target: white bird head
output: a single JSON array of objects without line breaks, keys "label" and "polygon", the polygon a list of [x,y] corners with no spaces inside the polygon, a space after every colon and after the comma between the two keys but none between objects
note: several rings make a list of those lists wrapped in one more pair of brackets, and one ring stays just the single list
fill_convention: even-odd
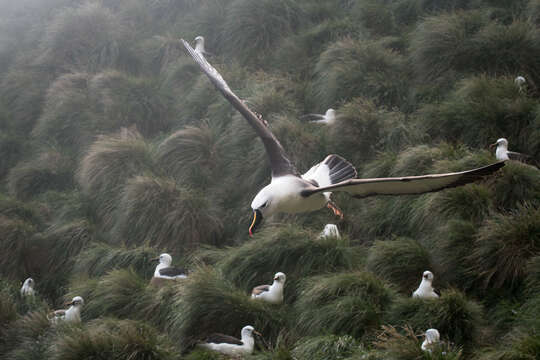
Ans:
[{"label": "white bird head", "polygon": [[279,283],[284,284],[286,280],[286,275],[283,273],[281,272],[279,272],[274,275],[274,281]]},{"label": "white bird head", "polygon": [[518,86],[524,84],[526,81],[526,79],[522,76],[517,76],[514,81]]},{"label": "white bird head", "polygon": [[66,303],[66,305],[69,305],[77,307],[81,307],[84,305],[84,301],[82,297],[80,296],[75,296],[72,300],[71,302]]},{"label": "white bird head", "polygon": [[162,264],[167,265],[167,266],[171,265],[172,261],[172,257],[168,254],[167,253],[163,253],[157,258],[152,260],[159,260],[159,263]]},{"label": "white bird head", "polygon": [[425,334],[426,342],[429,344],[435,343],[440,341],[440,335],[437,329],[435,329],[431,328],[431,329],[426,330]]},{"label": "white bird head", "polygon": [[335,117],[335,110],[331,108],[330,108],[326,111],[325,116],[328,117]]},{"label": "white bird head", "polygon": [[507,148],[508,146],[508,142],[506,138],[499,138],[495,143],[491,144],[490,143],[490,147],[498,147]]},{"label": "white bird head", "polygon": [[23,287],[28,287],[33,288],[34,284],[34,282],[33,278],[30,277],[26,279],[23,284]]},{"label": "white bird head", "polygon": [[430,281],[430,282],[432,281],[434,277],[433,273],[429,271],[425,271],[423,274],[423,279],[426,280]]},{"label": "white bird head", "polygon": [[258,193],[253,200],[251,206],[253,210],[253,219],[249,229],[250,236],[253,236],[256,230],[262,222],[263,218],[270,216],[275,212],[276,205],[273,194],[270,188],[271,184],[270,184],[261,189]]},{"label": "white bird head", "polygon": [[255,331],[254,327],[250,325],[249,325],[242,328],[241,333],[242,338],[247,337],[252,337],[253,335],[254,334],[261,335],[259,332]]}]

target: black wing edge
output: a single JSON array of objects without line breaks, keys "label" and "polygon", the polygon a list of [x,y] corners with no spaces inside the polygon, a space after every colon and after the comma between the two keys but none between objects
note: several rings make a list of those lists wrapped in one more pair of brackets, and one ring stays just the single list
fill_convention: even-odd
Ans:
[{"label": "black wing edge", "polygon": [[[505,166],[505,161],[500,161],[486,166],[471,170],[463,171],[463,175],[456,181],[441,188],[436,188],[429,191],[423,191],[416,193],[398,194],[401,195],[415,195],[440,191],[444,189],[456,187],[464,185],[480,180],[486,176],[490,175]],[[351,179],[340,183],[317,189],[302,190],[301,194],[304,198],[318,192],[331,191],[336,188],[349,185],[355,185],[355,183],[362,183],[366,179]],[[415,177],[396,177],[394,178],[383,178],[378,181],[402,181],[404,182],[414,180]],[[359,199],[375,195],[380,196],[394,196],[397,194],[388,194],[368,193],[370,194],[358,195],[350,195],[353,197]],[[442,175],[446,175],[444,174],[434,174],[430,176]],[[431,175],[422,175],[426,177]],[[416,178],[422,177],[421,175]]]},{"label": "black wing edge", "polygon": [[243,345],[243,342],[239,339],[235,338],[235,337],[219,333],[215,333],[210,335],[206,338],[204,342],[209,343],[219,344],[220,343],[225,343],[237,345]]},{"label": "black wing edge", "polygon": [[168,267],[159,270],[160,275],[165,276],[169,276],[174,277],[172,276],[187,275],[188,273],[189,272],[185,269],[173,267]]},{"label": "black wing edge", "polygon": [[233,93],[219,72],[202,56],[196,52],[186,40],[182,39],[180,40],[188,52],[214,85],[231,104],[248,122],[254,129],[257,134],[262,140],[269,158],[272,171],[272,177],[277,177],[291,174],[299,177],[300,175],[286,154],[282,146],[275,136],[267,127],[260,117],[253,113],[237,95]]}]

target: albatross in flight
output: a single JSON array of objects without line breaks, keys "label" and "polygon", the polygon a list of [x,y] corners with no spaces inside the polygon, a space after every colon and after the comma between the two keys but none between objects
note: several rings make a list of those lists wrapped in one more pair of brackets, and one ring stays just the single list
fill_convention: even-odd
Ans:
[{"label": "albatross in flight", "polygon": [[317,210],[326,206],[333,210],[335,214],[342,216],[341,212],[330,199],[331,191],[345,191],[357,199],[375,195],[387,195],[420,194],[463,185],[478,180],[504,166],[504,162],[500,162],[472,170],[442,174],[388,178],[356,179],[357,173],[355,167],[338,155],[329,155],[320,163],[315,165],[303,176],[297,171],[280,143],[261,118],[248,108],[246,104],[232,91],[217,70],[182,38],[182,44],[214,85],[222,94],[250,124],[262,141],[269,159],[272,173],[270,184],[261,189],[252,201],[253,219],[248,231],[252,236],[263,218],[278,213],[297,213]]}]

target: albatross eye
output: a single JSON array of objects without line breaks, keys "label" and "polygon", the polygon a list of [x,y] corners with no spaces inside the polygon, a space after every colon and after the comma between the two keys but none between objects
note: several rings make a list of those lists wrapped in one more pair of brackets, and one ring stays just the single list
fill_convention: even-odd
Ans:
[{"label": "albatross eye", "polygon": [[262,206],[261,204],[261,208],[265,208],[268,204],[268,201],[266,201]]}]

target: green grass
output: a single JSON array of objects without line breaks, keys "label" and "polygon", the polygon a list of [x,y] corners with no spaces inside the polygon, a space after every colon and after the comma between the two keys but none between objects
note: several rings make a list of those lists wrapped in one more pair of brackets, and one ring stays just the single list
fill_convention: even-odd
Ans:
[{"label": "green grass", "polygon": [[[377,241],[369,248],[366,268],[373,273],[397,286],[402,293],[409,295],[415,290],[421,281],[423,272],[427,270],[435,271],[431,264],[429,252],[420,244],[413,239],[405,238],[397,238],[397,239],[382,241]],[[441,282],[435,281],[435,285]],[[437,271],[434,275],[437,276]]]},{"label": "green grass", "polygon": [[346,335],[342,336],[330,335],[325,336],[311,337],[306,337],[302,339],[296,344],[291,353],[294,358],[301,359],[326,360],[338,360],[346,358],[352,354],[360,345],[353,337]]},{"label": "green grass", "polygon": [[381,325],[384,312],[388,310],[392,302],[393,294],[387,285],[374,275],[367,272],[350,272],[316,276],[304,280],[295,306],[298,316],[296,321],[299,334],[321,335],[328,334],[344,335],[348,334],[358,339],[369,331],[377,328]]}]

